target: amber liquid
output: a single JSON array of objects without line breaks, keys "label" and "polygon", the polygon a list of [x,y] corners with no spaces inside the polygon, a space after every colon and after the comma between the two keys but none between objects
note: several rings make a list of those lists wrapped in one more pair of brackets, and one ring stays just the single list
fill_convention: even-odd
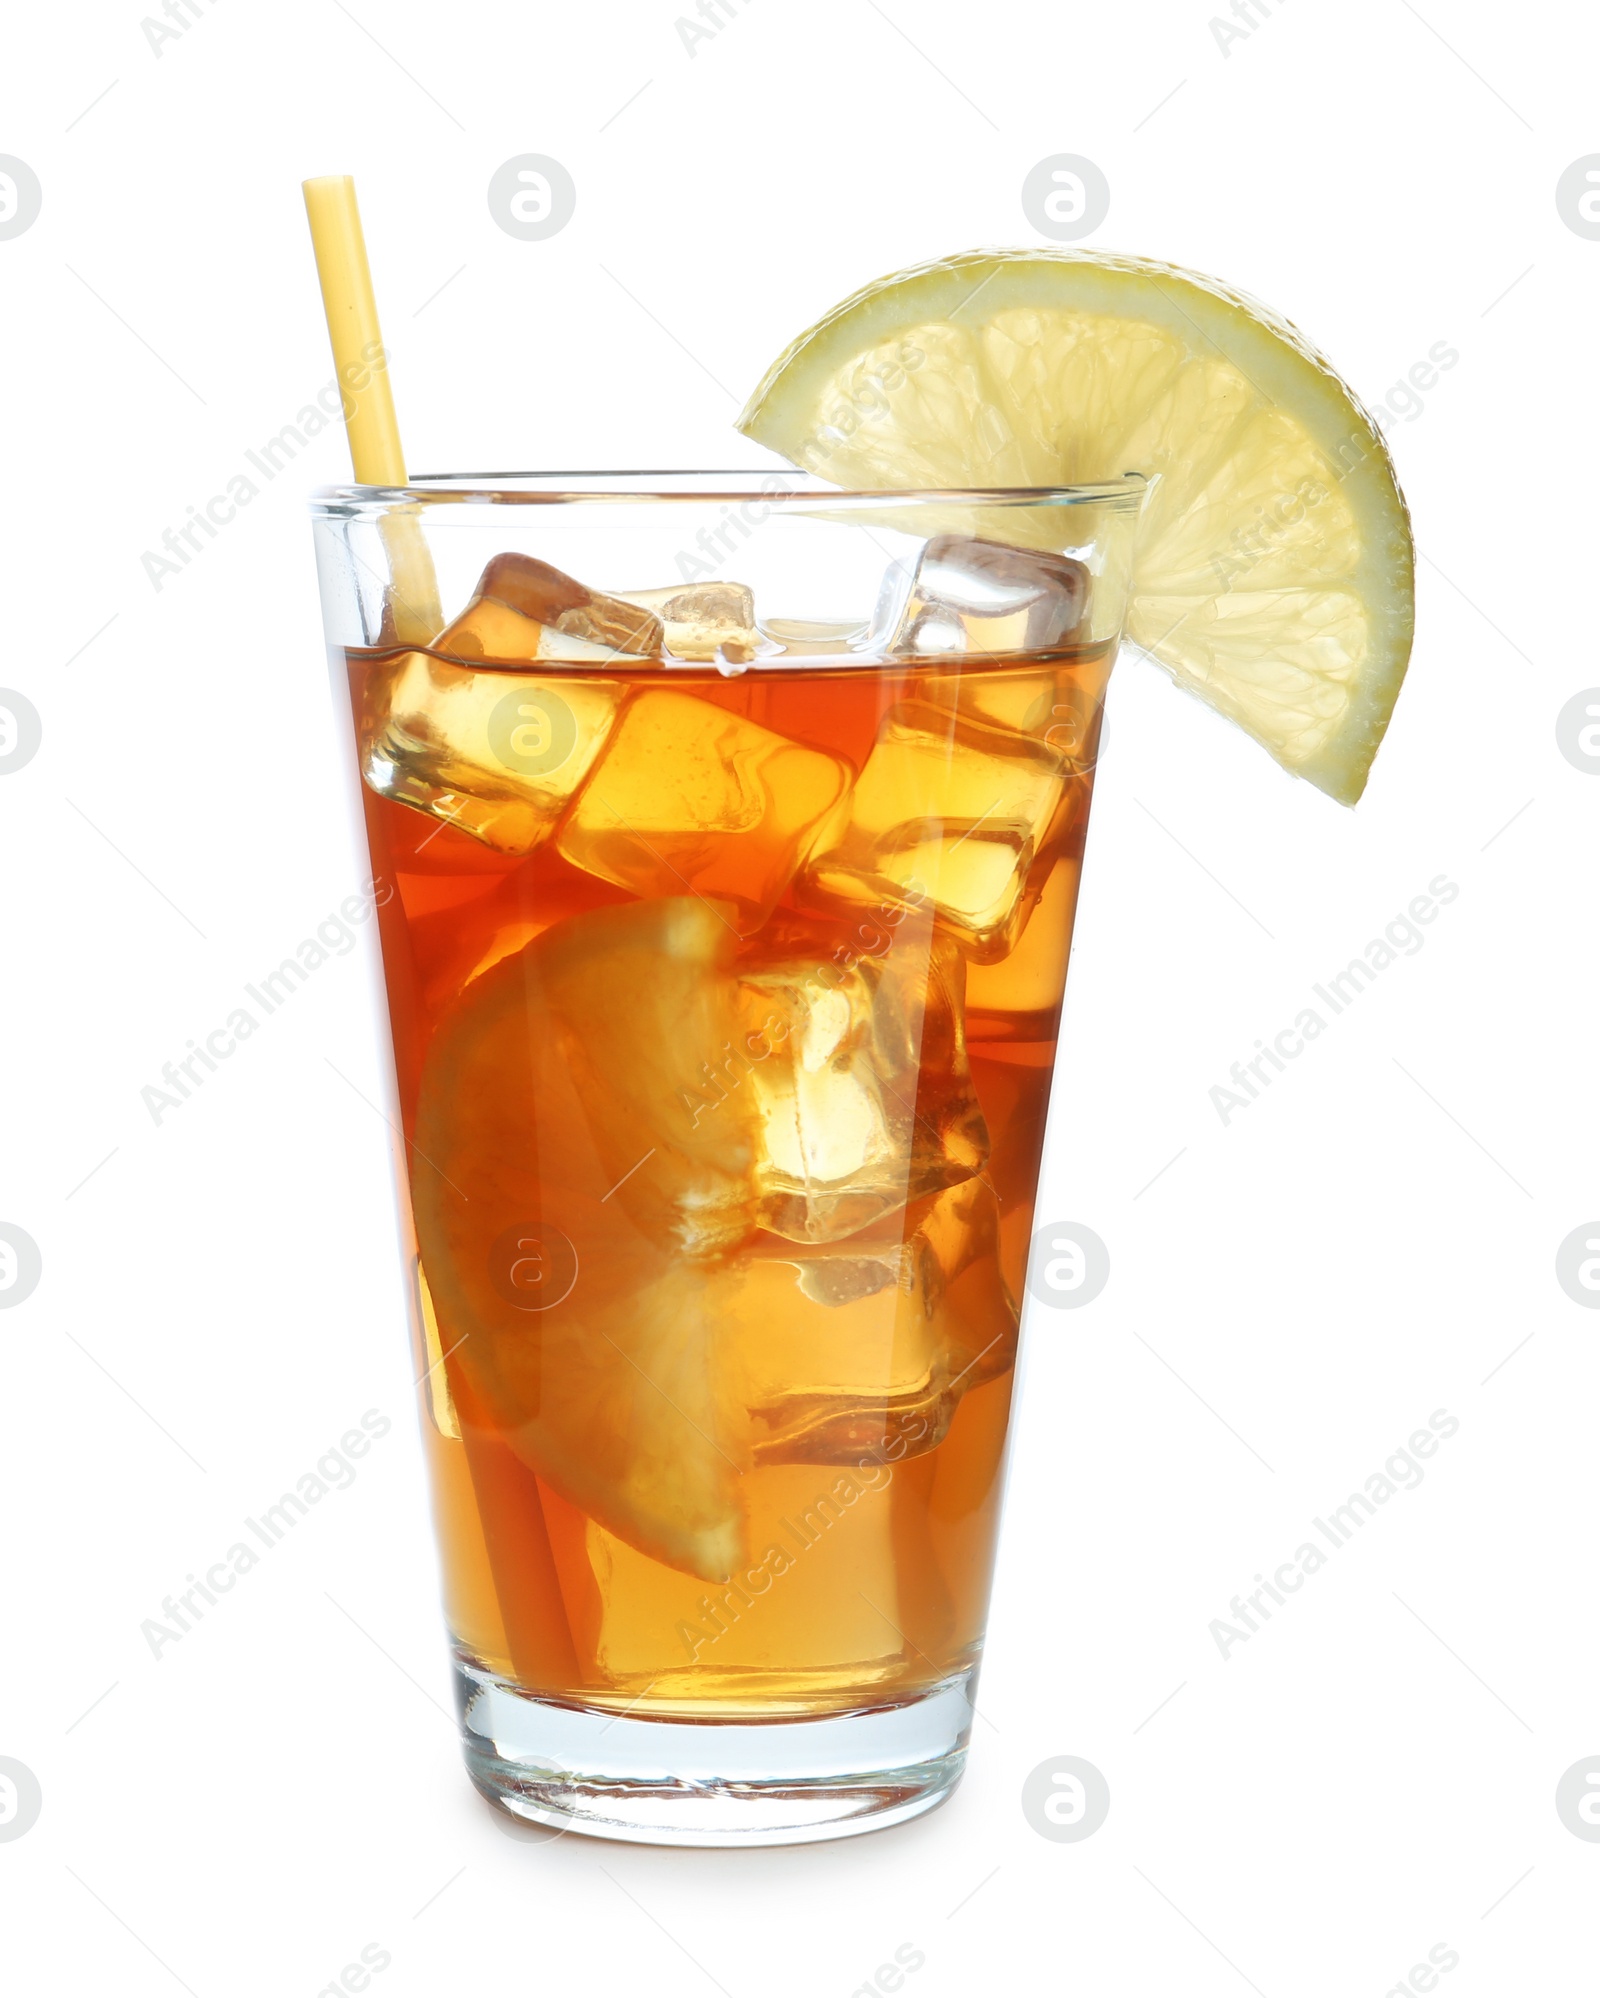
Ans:
[{"label": "amber liquid", "polygon": [[[641,1247],[676,1299],[671,1334],[634,1346],[630,1328],[661,1307],[641,1288],[638,1322],[623,1291],[650,1167],[608,1195],[615,1159],[591,1158],[587,1125],[555,1101],[574,1054],[516,1049],[517,1013],[501,1010],[495,1063],[447,1086],[438,1079],[466,1011],[546,939],[637,903],[638,894],[571,862],[553,835],[526,856],[504,852],[362,785],[418,1234],[417,1361],[449,1626],[463,1655],[545,1697],[661,1715],[825,1712],[904,1699],[973,1663],[981,1645],[999,1506],[1015,1343],[1109,653],[1098,646],[999,662],[905,662],[721,674],[710,668],[654,668],[598,682],[627,694],[665,685],[863,771],[889,710],[908,701],[976,713],[1062,755],[1060,806],[1027,866],[1021,932],[994,961],[957,960],[966,1062],[988,1146],[965,1191],[924,1193],[818,1252],[836,1259],[810,1281],[860,1286],[854,1255],[921,1257],[943,1313],[956,1298],[966,1341],[934,1381],[872,1379],[870,1359],[844,1395],[817,1403],[812,1352],[853,1324],[888,1352],[890,1315],[908,1309],[909,1274],[870,1297],[818,1302],[794,1287],[809,1248],[755,1225],[742,1241],[697,1256]],[[826,967],[891,961],[931,979],[941,924],[819,895],[803,865],[760,926],[729,944],[734,969],[771,960],[773,938],[788,937]],[[459,1213],[484,1243],[510,1223],[561,1229],[578,1243],[572,1295],[547,1310],[502,1309],[426,1215]],[[661,1512],[648,1485],[681,1462],[699,1465],[737,1521],[694,1545],[734,1550],[686,1557],[632,1522]],[[724,1381],[768,1356],[812,1397],[796,1443],[774,1416],[744,1421]],[[982,1223],[948,1282],[928,1260],[943,1201]],[[762,1044],[723,1062],[705,1120],[742,1114]],[[360,734],[394,666],[395,653],[352,651],[347,659]],[[532,1123],[504,1212],[492,1212],[500,1167]],[[593,1370],[587,1401],[563,1401],[562,1368]],[[610,1284],[608,1317],[584,1321],[586,1284]],[[615,1498],[596,1480],[625,1474],[642,1452],[642,1483]],[[627,1065],[613,1059],[602,1082],[626,1101]],[[690,1406],[678,1384],[687,1369],[709,1399]],[[560,1287],[546,1240],[538,1280]],[[547,1031],[530,996],[527,1034]],[[497,1126],[502,1086],[517,1105]],[[657,1106],[638,1121],[644,1147]],[[419,1114],[433,1157],[419,1154]]]}]

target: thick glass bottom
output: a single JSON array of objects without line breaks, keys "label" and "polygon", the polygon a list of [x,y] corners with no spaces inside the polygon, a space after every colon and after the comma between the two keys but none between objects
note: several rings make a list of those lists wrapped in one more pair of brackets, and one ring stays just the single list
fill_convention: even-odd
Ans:
[{"label": "thick glass bottom", "polygon": [[974,1667],[905,1702],[817,1717],[736,1717],[700,1720],[640,1718],[543,1700],[469,1661],[457,1660],[456,1682],[468,1771],[479,1790],[497,1807],[523,1822],[610,1839],[665,1845],[728,1847],[813,1842],[886,1828],[932,1809],[952,1792],[962,1772],[971,1720]]}]

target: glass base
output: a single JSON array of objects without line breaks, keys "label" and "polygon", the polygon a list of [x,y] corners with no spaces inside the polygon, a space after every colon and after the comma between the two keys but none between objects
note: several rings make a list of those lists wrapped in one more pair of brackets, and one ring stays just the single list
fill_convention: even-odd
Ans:
[{"label": "glass base", "polygon": [[455,1676],[468,1771],[479,1790],[498,1808],[525,1823],[616,1840],[676,1846],[735,1847],[813,1842],[887,1828],[934,1808],[952,1792],[965,1765],[975,1667],[907,1701],[818,1717],[731,1718],[724,1720],[645,1719],[543,1700],[477,1665],[458,1659]]}]

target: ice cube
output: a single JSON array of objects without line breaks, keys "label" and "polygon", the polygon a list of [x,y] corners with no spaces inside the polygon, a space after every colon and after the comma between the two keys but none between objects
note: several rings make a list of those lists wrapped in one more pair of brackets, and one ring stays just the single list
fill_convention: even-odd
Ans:
[{"label": "ice cube", "polygon": [[663,589],[622,593],[623,601],[641,607],[659,619],[664,630],[666,652],[677,658],[695,661],[712,661],[720,654],[729,661],[748,662],[756,656],[762,637],[756,626],[753,594],[747,586],[731,582],[711,582]]},{"label": "ice cube", "polygon": [[624,694],[621,687],[576,676],[547,679],[461,668],[422,652],[401,654],[376,673],[367,690],[359,731],[363,776],[374,792],[445,821],[499,851],[526,855],[544,841],[606,742]]},{"label": "ice cube", "polygon": [[848,1399],[880,1401],[926,1387],[940,1361],[937,1315],[946,1281],[930,1242],[919,1228],[909,1237],[808,1246],[765,1241],[737,1261],[743,1281],[729,1353],[739,1366],[741,1391],[762,1428],[785,1428],[784,1406]]},{"label": "ice cube", "polygon": [[693,894],[732,901],[741,933],[753,932],[765,920],[848,787],[851,771],[842,759],[788,740],[719,705],[676,691],[651,689],[635,697],[560,831],[557,850],[574,865],[642,896]]},{"label": "ice cube", "polygon": [[988,964],[1008,954],[1028,913],[1025,890],[1036,871],[1046,871],[1064,828],[1057,828],[1067,770],[1061,754],[1046,744],[928,701],[906,701],[889,710],[851,796],[848,820],[808,867],[807,890],[829,901],[916,909],[924,904],[974,961]]},{"label": "ice cube", "polygon": [[867,636],[868,626],[860,620],[824,620],[771,617],[761,619],[759,629],[762,636],[780,648],[785,658],[829,658],[853,661]]},{"label": "ice cube", "polygon": [[990,1145],[968,1067],[962,1010],[965,967],[958,951],[921,916],[880,931],[884,955],[838,962],[835,932],[818,931],[808,951],[796,932],[739,965],[740,1049],[756,1127],[755,1188],[762,1226],[801,1243],[838,1241],[913,1201],[979,1172]]},{"label": "ice cube", "polygon": [[485,569],[466,610],[437,637],[436,648],[457,658],[526,661],[543,658],[582,660],[596,655],[564,647],[563,639],[628,655],[655,657],[663,647],[661,620],[642,606],[597,593],[547,563],[526,555],[510,553],[494,557]]},{"label": "ice cube", "polygon": [[1025,898],[1029,905],[1021,938],[1012,952],[999,963],[969,966],[967,1009],[973,1037],[987,1040],[1036,1042],[1053,1039],[1062,1001],[1081,872],[1081,858],[1066,851],[1036,888],[1031,880]]},{"label": "ice cube", "polygon": [[1101,730],[1103,697],[1112,655],[1109,646],[1071,663],[1028,667],[981,662],[963,670],[959,660],[942,672],[925,675],[920,695],[935,705],[949,707],[1054,748],[1072,769],[1091,770],[1097,759]]},{"label": "ice cube", "polygon": [[954,1188],[934,1202],[920,1225],[939,1262],[945,1282],[945,1332],[943,1392],[952,1413],[956,1400],[1008,1372],[1015,1363],[1020,1314],[1004,1265],[1000,1209],[996,1193],[985,1177]]},{"label": "ice cube", "polygon": [[873,642],[895,656],[1025,652],[1070,644],[1083,629],[1089,594],[1089,572],[1083,563],[1067,555],[949,534],[928,540],[912,570],[898,564],[888,572],[874,625]]},{"label": "ice cube", "polygon": [[726,1305],[729,1361],[750,1411],[752,1456],[756,1463],[859,1463],[868,1458],[891,1463],[932,1450],[943,1440],[962,1396],[1009,1370],[1015,1359],[1018,1313],[997,1261],[998,1228],[994,1195],[973,1179],[932,1199],[895,1235],[799,1249],[764,1242],[737,1260],[744,1287],[735,1302]]}]

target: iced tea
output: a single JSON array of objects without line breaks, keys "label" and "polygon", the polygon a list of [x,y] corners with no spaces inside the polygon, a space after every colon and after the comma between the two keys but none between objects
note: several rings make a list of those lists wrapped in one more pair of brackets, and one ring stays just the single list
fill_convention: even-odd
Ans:
[{"label": "iced tea", "polygon": [[939,603],[898,605],[909,645],[847,652],[836,633],[758,620],[737,585],[600,596],[523,557],[497,557],[468,607],[429,648],[346,647],[373,870],[396,891],[381,905],[382,938],[417,1241],[418,1356],[450,1624],[463,1663],[550,1700],[667,1718],[824,1715],[895,1703],[952,1679],[975,1661],[982,1641],[1026,1256],[1111,643],[1083,639],[1082,583],[1065,560],[974,544],[976,572],[1056,562],[1055,583],[987,654],[981,618],[950,642]]}]

